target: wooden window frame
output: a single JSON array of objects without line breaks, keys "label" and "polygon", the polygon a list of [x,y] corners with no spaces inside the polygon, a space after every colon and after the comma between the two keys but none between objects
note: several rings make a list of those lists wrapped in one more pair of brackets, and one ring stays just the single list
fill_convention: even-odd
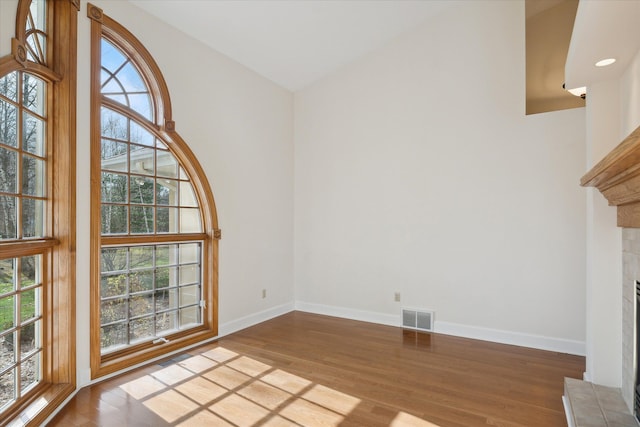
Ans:
[{"label": "wooden window frame", "polygon": [[[100,330],[100,309],[94,309],[91,313],[91,379],[114,373],[149,360],[214,337],[218,335],[218,241],[221,235],[218,225],[214,198],[203,169],[195,156],[186,143],[175,130],[175,124],[172,119],[170,98],[167,86],[160,70],[152,56],[138,39],[124,27],[104,14],[102,9],[88,3],[87,15],[91,20],[91,163],[92,189],[91,210],[91,302],[93,307],[100,307],[100,255],[102,246],[119,245],[151,244],[187,240],[202,240],[202,297],[206,302],[202,318],[202,325],[168,335],[168,342],[155,344],[150,341],[107,354],[101,354]],[[123,107],[118,110],[139,122],[146,122],[162,139],[189,177],[197,198],[200,209],[203,232],[191,234],[106,236],[101,235],[101,207],[100,192],[94,188],[100,185],[101,162],[99,153],[101,144],[100,111],[102,106],[114,107],[113,101],[105,100],[100,90],[101,50],[101,41],[104,37],[121,49],[136,66],[148,86],[151,95],[154,123]]]},{"label": "wooden window frame", "polygon": [[79,9],[79,0],[46,0],[47,14],[48,41],[46,49],[47,64],[28,61],[26,42],[26,22],[31,0],[19,0],[16,18],[16,35],[12,42],[12,53],[0,59],[0,76],[15,71],[28,72],[47,81],[48,122],[47,167],[48,171],[47,204],[48,217],[45,226],[45,237],[40,239],[17,240],[0,242],[0,257],[6,258],[37,254],[43,254],[43,343],[42,382],[0,415],[0,425],[5,425],[19,419],[22,425],[41,425],[76,389],[75,275],[76,203],[75,197],[76,171],[76,115],[77,13]]}]

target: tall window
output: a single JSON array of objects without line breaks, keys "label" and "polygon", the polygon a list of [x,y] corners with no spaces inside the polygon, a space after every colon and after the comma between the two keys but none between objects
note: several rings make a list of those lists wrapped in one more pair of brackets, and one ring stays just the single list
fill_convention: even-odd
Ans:
[{"label": "tall window", "polygon": [[[0,79],[0,188],[0,240],[6,242],[45,237],[46,223],[49,213],[44,209],[48,194],[46,168],[48,139],[46,134],[48,111],[46,100],[47,82],[27,72],[15,71]],[[48,247],[36,247],[26,256],[0,259],[0,363],[0,409],[7,407],[22,397],[42,380],[42,364],[43,326],[42,310],[43,300],[43,257],[47,256]]]},{"label": "tall window", "polygon": [[92,297],[97,311],[92,317],[92,370],[95,377],[217,334],[216,309],[216,269],[218,232],[213,198],[203,171],[186,144],[174,130],[168,93],[160,71],[151,56],[136,38],[94,6],[89,5],[88,15],[93,19],[92,40],[93,81],[92,92],[92,171],[95,188],[93,194],[93,276]]},{"label": "tall window", "polygon": [[[75,328],[73,324],[74,258],[72,249],[75,237],[73,220],[74,164],[73,145],[76,137],[70,131],[75,119],[72,112],[75,107],[75,71],[62,72],[75,68],[75,49],[69,47],[72,39],[75,46],[75,4],[68,1],[22,0],[18,3],[16,36],[12,41],[13,54],[0,59],[0,419],[18,418],[36,424],[55,408],[55,402],[70,394],[75,389],[75,367],[71,366]],[[53,185],[56,180],[63,181],[58,185]]]}]

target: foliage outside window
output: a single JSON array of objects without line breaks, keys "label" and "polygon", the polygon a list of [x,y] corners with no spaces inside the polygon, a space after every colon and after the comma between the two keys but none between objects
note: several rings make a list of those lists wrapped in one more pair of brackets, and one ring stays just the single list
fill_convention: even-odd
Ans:
[{"label": "foliage outside window", "polygon": [[168,93],[162,76],[151,56],[134,36],[90,4],[88,12],[92,20],[92,74],[92,133],[93,181],[100,186],[92,191],[92,214],[93,218],[92,241],[93,272],[92,299],[99,310],[92,317],[92,375],[96,377],[215,335],[218,327],[215,316],[217,241],[219,237],[212,194],[200,165],[185,143],[174,130]]}]

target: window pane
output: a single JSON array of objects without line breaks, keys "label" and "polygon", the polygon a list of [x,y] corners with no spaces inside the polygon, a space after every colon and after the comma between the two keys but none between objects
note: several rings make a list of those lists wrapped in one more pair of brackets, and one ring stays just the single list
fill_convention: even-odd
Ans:
[{"label": "window pane", "polygon": [[101,324],[111,323],[120,320],[124,320],[127,318],[128,306],[126,299],[116,299],[112,300],[104,301],[101,304]]},{"label": "window pane", "polygon": [[16,107],[4,101],[0,100],[0,144],[4,144],[13,147],[17,147],[17,118],[18,116]]},{"label": "window pane", "polygon": [[0,145],[0,192],[17,193],[17,152],[4,148]]},{"label": "window pane", "polygon": [[23,149],[28,152],[44,158],[45,152],[44,148],[46,135],[45,130],[45,123],[43,120],[31,115],[32,114],[24,113],[23,134]]},{"label": "window pane", "polygon": [[180,279],[179,284],[182,285],[198,283],[200,279],[199,265],[187,265],[185,266],[181,266],[179,271]]},{"label": "window pane", "polygon": [[153,267],[154,263],[154,246],[137,246],[130,248],[130,269],[139,268],[148,268]]},{"label": "window pane", "polygon": [[40,197],[44,197],[44,186],[46,178],[45,171],[45,165],[44,161],[27,155],[23,155],[22,192],[25,195]]},{"label": "window pane", "polygon": [[145,317],[145,318],[133,320],[130,324],[130,341],[138,341],[142,340],[146,338],[151,338],[155,336],[154,329],[154,317]]},{"label": "window pane", "polygon": [[6,373],[0,376],[0,409],[9,404],[15,400],[15,389],[14,387],[16,383],[15,378],[15,370],[11,370]]},{"label": "window pane", "polygon": [[25,393],[39,382],[40,378],[40,368],[41,352],[38,352],[25,361],[21,362],[21,394]]},{"label": "window pane", "polygon": [[109,138],[122,140],[126,141],[128,134],[128,122],[127,118],[112,110],[103,107],[101,110],[101,126],[102,136]]},{"label": "window pane", "polygon": [[24,238],[37,237],[42,237],[44,234],[44,203],[42,200],[23,198],[22,203],[22,233]]},{"label": "window pane", "polygon": [[117,275],[107,275],[101,277],[101,298],[107,298],[124,295],[127,291],[127,274],[119,274]]},{"label": "window pane", "polygon": [[199,263],[201,255],[200,254],[200,243],[189,243],[187,244],[181,244],[179,248],[180,262],[181,264],[194,263]]},{"label": "window pane", "polygon": [[168,267],[166,268],[158,268],[156,272],[156,289],[159,289],[169,287],[173,287],[177,286],[178,280],[177,282],[178,267]]},{"label": "window pane", "polygon": [[101,218],[102,224],[101,233],[105,235],[114,234],[125,234],[128,230],[128,221],[127,208],[126,206],[110,205],[103,205],[101,209]]},{"label": "window pane", "polygon": [[180,184],[180,206],[185,207],[197,207],[198,205],[194,190],[190,182],[186,182],[182,181]]},{"label": "window pane", "polygon": [[32,18],[35,25],[35,29],[39,30],[46,33],[47,32],[46,23],[46,0],[32,0],[30,6],[30,13]]},{"label": "window pane", "polygon": [[147,88],[138,71],[130,61],[126,65],[119,70],[118,75],[119,80],[123,82],[123,85],[126,92],[146,92]]},{"label": "window pane", "polygon": [[141,115],[149,120],[153,120],[153,116],[151,106],[151,99],[149,94],[129,94],[130,107],[135,111]]},{"label": "window pane", "polygon": [[0,195],[0,239],[15,239],[17,235],[17,221],[16,202],[16,198],[7,196]]},{"label": "window pane", "polygon": [[[153,299],[153,294],[143,294],[131,297],[130,301],[129,310],[129,316],[132,318],[142,316],[148,314],[153,313],[154,308]],[[150,322],[151,324],[154,322]]]},{"label": "window pane", "polygon": [[101,272],[123,271],[127,269],[128,252],[127,248],[103,248],[101,254]]},{"label": "window pane", "polygon": [[157,312],[161,312],[172,309],[178,309],[178,293],[176,287],[171,289],[166,289],[160,290],[155,292],[155,308]]},{"label": "window pane", "polygon": [[105,94],[105,96],[111,99],[124,105],[128,105],[128,101],[126,96],[125,95],[117,94]]},{"label": "window pane", "polygon": [[177,260],[176,257],[176,253],[177,245],[160,245],[156,247],[156,266],[172,265],[176,264]]},{"label": "window pane", "polygon": [[157,154],[158,170],[157,175],[170,178],[178,178],[178,162],[171,152],[161,150],[157,150]]},{"label": "window pane", "polygon": [[13,344],[15,341],[15,333],[10,333],[0,338],[0,341],[3,341],[0,347],[0,371],[4,371],[4,370],[12,365],[16,362],[15,351],[15,347]]},{"label": "window pane", "polygon": [[35,256],[27,256],[20,259],[21,264],[20,285],[21,288],[32,286],[36,284],[40,284],[40,269],[41,255]]},{"label": "window pane", "polygon": [[154,145],[154,136],[144,128],[138,124],[134,121],[130,122],[131,130],[130,141],[141,145],[152,146]]},{"label": "window pane", "polygon": [[159,207],[156,209],[157,213],[157,233],[178,233],[178,209],[174,208],[169,208]]},{"label": "window pane", "polygon": [[117,203],[126,203],[128,199],[128,180],[126,175],[106,172],[102,172],[102,177],[101,182],[102,190],[101,194],[102,202]]},{"label": "window pane", "polygon": [[152,207],[144,206],[131,206],[131,214],[130,225],[132,234],[149,234],[154,233],[154,210]]},{"label": "window pane", "polygon": [[15,296],[10,296],[0,297],[0,330],[6,331],[10,329],[15,326]]},{"label": "window pane", "polygon": [[[17,103],[17,72],[12,72],[0,78],[0,95],[5,97]],[[2,105],[0,102],[0,116],[2,119],[0,123],[3,122],[6,117],[1,114],[2,110]]]},{"label": "window pane", "polygon": [[102,94],[108,97],[124,104],[124,105],[128,105],[127,97],[126,97],[124,88],[118,78],[111,76],[103,85],[101,90]]},{"label": "window pane", "polygon": [[138,271],[130,274],[129,278],[130,288],[130,292],[132,293],[144,291],[149,291],[153,289],[154,281],[154,277],[153,270],[149,270],[147,271]]},{"label": "window pane", "polygon": [[198,304],[200,300],[199,291],[199,286],[189,286],[185,287],[179,288],[180,304],[181,307],[187,306],[189,305]]},{"label": "window pane", "polygon": [[20,293],[20,320],[23,322],[32,318],[40,314],[39,305],[39,288],[34,288]]},{"label": "window pane", "polygon": [[181,328],[195,324],[200,324],[200,310],[198,306],[188,307],[189,308],[180,309],[180,326]]},{"label": "window pane", "polygon": [[143,175],[154,175],[154,165],[155,149],[141,146],[132,145],[130,154],[131,168],[131,172]]},{"label": "window pane", "polygon": [[180,231],[183,233],[194,233],[202,231],[202,227],[200,221],[200,212],[198,209],[188,208],[180,209]]},{"label": "window pane", "polygon": [[14,258],[0,260],[0,295],[6,294],[12,292],[14,289]]},{"label": "window pane", "polygon": [[45,116],[46,99],[45,88],[46,86],[44,81],[30,74],[24,73],[23,78],[24,79],[23,86],[23,102],[24,106],[33,112],[41,116]]},{"label": "window pane", "polygon": [[101,168],[108,170],[126,172],[128,171],[128,144],[106,139],[102,139],[101,150]]},{"label": "window pane", "polygon": [[128,328],[126,323],[120,323],[101,327],[101,346],[103,349],[110,350],[110,348],[128,344]]},{"label": "window pane", "polygon": [[160,205],[171,206],[178,206],[178,194],[177,192],[179,181],[159,178],[156,182],[156,204]]},{"label": "window pane", "polygon": [[144,177],[132,176],[130,183],[130,199],[131,203],[140,204],[154,204],[154,179]]},{"label": "window pane", "polygon": [[37,337],[39,333],[40,327],[40,321],[36,321],[38,322],[33,322],[19,329],[20,333],[20,356],[21,360],[24,360],[28,354],[33,351],[36,347],[36,343],[40,341]]},{"label": "window pane", "polygon": [[102,38],[101,47],[101,63],[102,67],[114,73],[126,60],[125,56],[115,47],[109,42]]},{"label": "window pane", "polygon": [[156,316],[156,332],[158,335],[166,333],[172,331],[177,330],[179,326],[178,321],[177,311],[172,311],[170,312],[162,313]]},{"label": "window pane", "polygon": [[[190,243],[131,246],[104,248],[102,252],[101,291],[101,318],[103,353],[115,350],[115,346],[150,339],[173,330],[179,329],[178,325],[187,325],[194,326],[201,323],[201,309],[199,304],[201,297],[201,241]],[[193,263],[184,265],[187,260]],[[187,309],[193,305],[195,309]],[[128,256],[129,262],[124,261]],[[105,270],[112,269],[110,273]],[[179,287],[179,281],[183,286]]]}]

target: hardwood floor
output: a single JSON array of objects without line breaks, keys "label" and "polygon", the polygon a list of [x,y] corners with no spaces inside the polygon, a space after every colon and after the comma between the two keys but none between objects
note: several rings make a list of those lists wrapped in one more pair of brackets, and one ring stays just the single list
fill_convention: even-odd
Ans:
[{"label": "hardwood floor", "polygon": [[292,312],[221,339],[164,362],[152,365],[81,390],[49,425],[54,426],[317,426],[529,426],[567,426],[561,400],[564,377],[582,378],[585,358],[575,356],[435,334],[419,333],[402,329],[299,312]]}]

